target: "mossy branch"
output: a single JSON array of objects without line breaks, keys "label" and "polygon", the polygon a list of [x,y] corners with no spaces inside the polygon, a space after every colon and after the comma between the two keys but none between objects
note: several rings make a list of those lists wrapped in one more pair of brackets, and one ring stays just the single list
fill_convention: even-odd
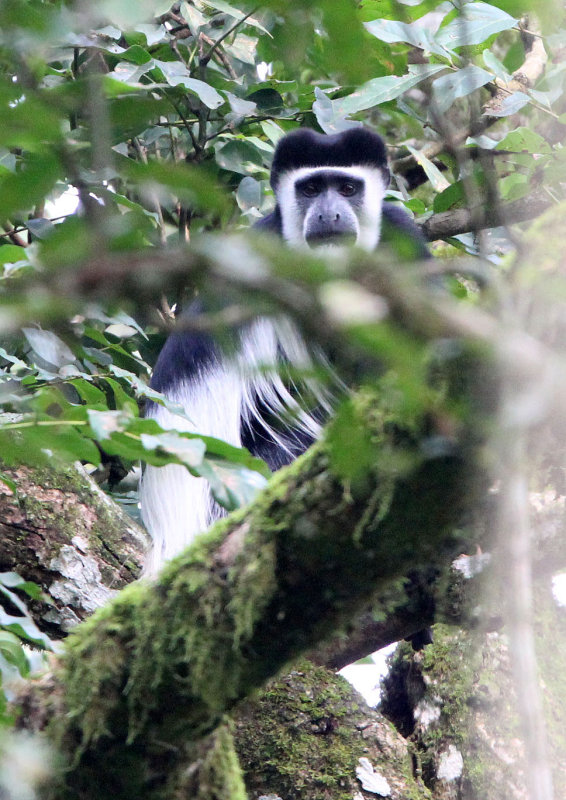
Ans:
[{"label": "mossy branch", "polygon": [[[452,439],[449,446],[428,448],[431,421],[416,420],[403,435],[380,414],[378,398],[367,393],[354,404],[357,424],[366,431],[375,455],[362,480],[344,481],[333,461],[333,450],[325,440],[276,476],[251,507],[225,518],[167,567],[155,583],[141,582],[131,585],[71,635],[49,699],[55,706],[50,732],[70,767],[64,781],[80,797],[90,797],[95,774],[97,796],[132,797],[132,774],[142,796],[154,797],[149,787],[169,782],[182,757],[179,745],[213,730],[223,713],[283,667],[291,659],[333,633],[358,610],[420,564],[447,564],[455,546],[454,530],[464,511],[472,506],[483,481],[465,424],[459,441]],[[383,452],[404,452],[395,469],[384,463]]]}]

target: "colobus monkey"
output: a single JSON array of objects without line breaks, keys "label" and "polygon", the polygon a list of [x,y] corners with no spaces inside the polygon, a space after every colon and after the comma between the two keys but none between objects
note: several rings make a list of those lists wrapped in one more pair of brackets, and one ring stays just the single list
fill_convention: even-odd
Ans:
[{"label": "colobus monkey", "polygon": [[[181,332],[170,335],[158,359],[150,385],[183,406],[190,422],[154,403],[147,412],[164,427],[216,437],[247,448],[275,470],[295,459],[319,436],[321,419],[328,415],[331,402],[327,391],[320,389],[316,412],[302,408],[281,375],[281,365],[288,364],[300,371],[313,365],[307,348],[293,324],[287,319],[259,318],[236,332],[232,350],[225,354],[210,336],[191,332]],[[426,257],[427,250],[419,230],[405,212],[383,201],[389,179],[385,145],[378,135],[360,127],[333,135],[321,135],[309,129],[298,129],[282,138],[275,149],[270,179],[276,199],[275,210],[256,224],[257,228],[276,233],[292,246],[303,247],[331,246],[352,243],[371,252],[379,245],[383,222],[393,235],[401,230],[414,241],[416,257]],[[145,571],[152,575],[164,561],[181,551],[223,511],[213,501],[206,480],[192,477],[184,466],[146,467],[141,484],[142,517],[154,543]]]}]

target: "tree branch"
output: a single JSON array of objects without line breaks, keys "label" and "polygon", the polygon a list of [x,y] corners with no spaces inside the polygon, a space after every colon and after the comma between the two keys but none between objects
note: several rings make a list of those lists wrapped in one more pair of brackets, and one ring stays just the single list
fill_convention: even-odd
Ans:
[{"label": "tree branch", "polygon": [[433,215],[422,224],[422,229],[425,236],[429,241],[446,238],[468,232],[474,228],[484,229],[513,224],[536,218],[556,204],[547,194],[541,191],[536,191],[514,202],[493,207],[460,208]]},{"label": "tree branch", "polygon": [[169,564],[155,584],[139,583],[127,588],[72,634],[56,684],[50,688],[48,703],[55,709],[49,730],[72,765],[65,781],[83,797],[93,797],[92,769],[114,787],[127,780],[123,764],[142,776],[150,763],[153,782],[168,779],[179,768],[179,740],[193,739],[216,725],[219,714],[266,680],[292,658],[328,636],[371,600],[418,563],[449,559],[456,547],[452,533],[464,510],[472,506],[484,482],[483,470],[477,470],[473,446],[464,427],[458,443],[454,440],[426,456],[425,441],[433,435],[438,446],[440,432],[424,431],[425,421],[411,423],[413,433],[400,438],[408,469],[395,476],[383,463],[383,450],[399,448],[396,434],[379,411],[377,400],[369,403],[367,394],[358,407],[359,422],[375,445],[375,462],[368,464],[368,481],[344,483],[333,465],[332,448],[323,441],[273,479],[251,508],[219,523],[193,547]]}]

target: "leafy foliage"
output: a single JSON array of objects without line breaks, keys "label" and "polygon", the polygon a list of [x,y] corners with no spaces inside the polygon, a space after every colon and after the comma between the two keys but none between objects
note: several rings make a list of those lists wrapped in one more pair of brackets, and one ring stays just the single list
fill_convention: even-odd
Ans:
[{"label": "leafy foliage", "polygon": [[25,602],[20,598],[16,592],[22,593],[32,600],[39,599],[41,592],[36,584],[23,580],[19,575],[13,572],[0,573],[0,724],[11,723],[11,717],[7,710],[8,703],[13,697],[12,685],[20,678],[28,677],[31,673],[33,658],[32,653],[24,648],[24,644],[32,645],[39,650],[52,650],[52,644],[49,638],[38,629],[29,612]]}]

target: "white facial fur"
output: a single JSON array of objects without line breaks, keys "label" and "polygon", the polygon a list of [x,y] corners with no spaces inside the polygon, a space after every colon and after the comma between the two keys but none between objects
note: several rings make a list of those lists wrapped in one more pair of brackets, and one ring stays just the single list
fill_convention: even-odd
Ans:
[{"label": "white facial fur", "polygon": [[276,197],[281,213],[283,238],[291,245],[302,246],[306,244],[304,219],[296,202],[295,184],[308,176],[322,171],[351,176],[364,181],[364,200],[361,212],[358,217],[359,228],[356,245],[368,251],[373,251],[379,242],[381,227],[381,215],[386,186],[381,170],[370,166],[324,167],[304,167],[286,172],[281,177],[276,192]]}]

